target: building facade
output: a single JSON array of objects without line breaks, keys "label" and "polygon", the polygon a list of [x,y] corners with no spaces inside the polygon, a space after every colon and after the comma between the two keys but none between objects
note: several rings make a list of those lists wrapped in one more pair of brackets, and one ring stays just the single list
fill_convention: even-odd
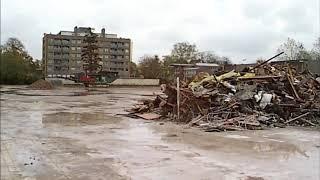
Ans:
[{"label": "building facade", "polygon": [[[75,26],[74,31],[61,31],[57,34],[44,34],[43,41],[43,52],[42,57],[44,68],[44,73],[45,77],[54,77],[58,76],[67,77],[73,77],[79,74],[84,72],[83,68],[83,64],[81,57],[82,49],[85,45],[83,41],[87,33],[90,32],[90,28],[84,27],[79,27]],[[120,77],[124,78],[129,77],[130,71],[129,66],[132,56],[132,44],[130,39],[126,38],[118,38],[116,34],[106,34],[104,27],[100,33],[94,33],[98,35],[97,37],[97,44],[99,48],[98,51],[99,56],[102,60],[101,64],[102,66],[102,71],[105,73],[112,73]]]},{"label": "building facade", "polygon": [[185,81],[192,79],[195,75],[201,72],[206,72],[210,74],[210,75],[214,74],[222,69],[222,68],[219,64],[211,63],[197,63],[193,64],[171,64],[170,66],[174,68],[175,74],[175,76]]}]

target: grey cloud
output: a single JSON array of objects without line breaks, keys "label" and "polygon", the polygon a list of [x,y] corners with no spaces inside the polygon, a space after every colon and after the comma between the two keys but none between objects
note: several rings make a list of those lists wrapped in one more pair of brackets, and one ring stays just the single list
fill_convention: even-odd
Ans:
[{"label": "grey cloud", "polygon": [[214,51],[221,55],[230,56],[235,63],[239,63],[239,60],[243,59],[247,59],[253,61],[257,59],[255,58],[262,57],[267,57],[273,54],[277,50],[277,46],[274,44],[281,39],[281,35],[272,31],[272,29],[265,29],[261,28],[261,30],[253,29],[247,29],[247,31],[242,31],[240,32],[234,31],[234,33],[227,33],[213,34],[209,36],[205,36],[200,40],[203,49]]},{"label": "grey cloud", "polygon": [[264,18],[268,16],[273,13],[271,12],[277,7],[273,6],[276,5],[270,1],[261,1],[251,0],[247,0],[245,4],[244,3],[243,11],[245,15],[246,16],[250,18],[259,19]]},{"label": "grey cloud", "polygon": [[43,33],[56,33],[62,30],[72,30],[74,26],[94,26],[98,32],[104,26],[108,33],[116,33],[121,37],[131,38],[133,42],[133,59],[137,59],[145,54],[157,54],[161,56],[169,53],[174,43],[182,41],[188,41],[196,44],[201,51],[212,50],[219,54],[231,57],[235,61],[242,58],[253,59],[260,56],[265,57],[270,56],[287,37],[295,38],[309,48],[319,34],[315,20],[318,16],[319,10],[315,5],[318,0],[311,0],[307,3],[296,0],[285,0],[281,1],[273,0],[268,1],[242,0],[237,1],[229,0],[205,0],[189,1],[155,0],[151,1],[145,0],[130,1],[126,0],[78,0],[60,1],[56,2],[45,0],[34,0],[26,2],[22,0],[2,1],[1,21],[1,30],[2,44],[8,37],[16,37],[22,40],[31,54],[37,58],[41,58],[41,42]]}]

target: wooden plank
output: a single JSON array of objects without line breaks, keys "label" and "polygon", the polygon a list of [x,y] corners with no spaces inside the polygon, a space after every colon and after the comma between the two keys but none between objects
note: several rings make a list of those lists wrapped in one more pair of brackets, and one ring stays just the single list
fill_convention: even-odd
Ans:
[{"label": "wooden plank", "polygon": [[298,120],[298,119],[303,117],[311,113],[309,112],[306,113],[291,119],[285,122],[286,124],[293,121]]},{"label": "wooden plank", "polygon": [[158,119],[162,116],[161,115],[154,113],[145,113],[143,114],[134,114],[137,116],[147,120],[153,120]]}]

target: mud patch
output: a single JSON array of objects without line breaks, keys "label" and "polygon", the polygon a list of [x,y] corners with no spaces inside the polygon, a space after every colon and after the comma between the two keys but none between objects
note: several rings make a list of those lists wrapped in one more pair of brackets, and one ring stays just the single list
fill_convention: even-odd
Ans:
[{"label": "mud patch", "polygon": [[94,125],[117,123],[123,120],[119,117],[118,117],[107,115],[104,113],[81,113],[61,112],[57,112],[59,113],[48,114],[44,114],[43,119],[42,117],[42,122],[44,125],[57,124],[65,126],[75,126]]}]

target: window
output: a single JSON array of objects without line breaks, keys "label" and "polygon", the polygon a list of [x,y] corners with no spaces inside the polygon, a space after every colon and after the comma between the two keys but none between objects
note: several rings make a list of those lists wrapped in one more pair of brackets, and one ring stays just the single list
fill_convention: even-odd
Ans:
[{"label": "window", "polygon": [[76,47],[77,50],[81,50],[81,47]]},{"label": "window", "polygon": [[113,64],[117,65],[120,64],[118,65],[123,65],[125,63],[123,62],[112,61]]},{"label": "window", "polygon": [[78,40],[77,42],[78,44],[82,43],[82,40]]},{"label": "window", "polygon": [[129,59],[129,56],[125,56],[125,59]]},{"label": "window", "polygon": [[73,51],[77,49],[75,47],[71,47],[71,51],[72,49]]},{"label": "window", "polygon": [[129,53],[129,50],[127,49],[125,49],[125,53]]},{"label": "window", "polygon": [[81,57],[81,54],[76,54],[76,57]]},{"label": "window", "polygon": [[106,52],[110,51],[106,48],[103,50]]},{"label": "window", "polygon": [[104,55],[104,58],[109,58],[109,56],[108,55]]},{"label": "window", "polygon": [[130,43],[125,43],[125,47],[126,45],[128,48],[129,44]]},{"label": "window", "polygon": [[61,45],[61,41],[60,40],[56,40],[53,42],[57,45]]},{"label": "window", "polygon": [[72,44],[76,44],[77,41],[75,40],[71,40],[71,41]]},{"label": "window", "polygon": [[76,58],[75,54],[70,54],[70,56],[74,58],[75,56]]},{"label": "window", "polygon": [[54,42],[54,40],[52,39],[48,39],[48,41],[50,44]]}]

